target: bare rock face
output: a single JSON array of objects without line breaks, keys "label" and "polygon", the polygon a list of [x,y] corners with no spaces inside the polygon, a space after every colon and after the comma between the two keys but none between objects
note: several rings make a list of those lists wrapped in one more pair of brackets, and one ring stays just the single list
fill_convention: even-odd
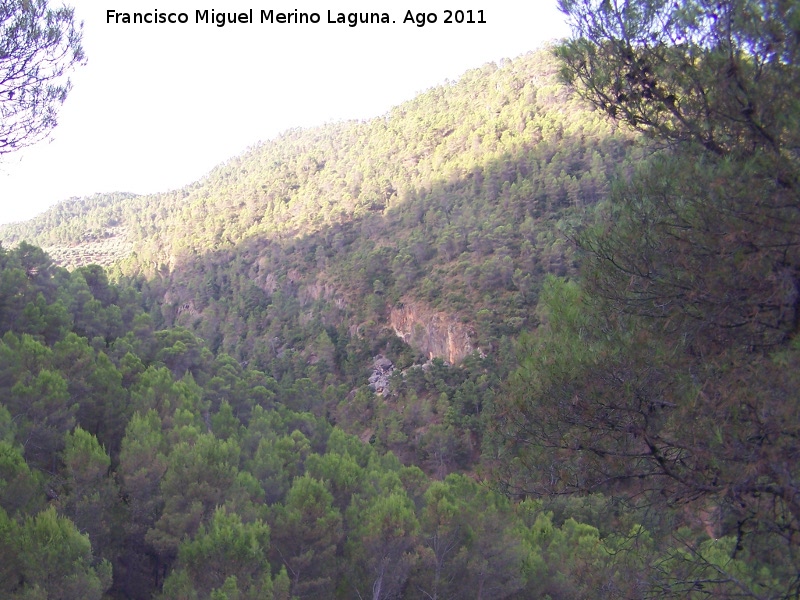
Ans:
[{"label": "bare rock face", "polygon": [[394,370],[393,363],[388,359],[382,355],[377,355],[373,360],[373,371],[369,379],[369,387],[379,394],[384,396],[388,395],[389,380]]},{"label": "bare rock face", "polygon": [[470,330],[468,326],[461,323],[444,313],[434,311],[421,303],[413,301],[393,308],[390,313],[390,324],[396,335],[411,346],[425,353],[429,359],[441,358],[451,364],[457,364],[476,349],[471,342]]}]

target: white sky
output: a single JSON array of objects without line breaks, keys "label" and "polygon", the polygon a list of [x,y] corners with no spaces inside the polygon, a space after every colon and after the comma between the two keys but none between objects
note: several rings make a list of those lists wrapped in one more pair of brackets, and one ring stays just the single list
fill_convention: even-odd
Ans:
[{"label": "white sky", "polygon": [[[290,127],[307,127],[345,119],[370,119],[432,87],[490,61],[512,58],[569,32],[554,0],[461,0],[457,1],[331,0],[280,4],[257,0],[209,3],[181,0],[68,0],[84,24],[84,46],[89,62],[72,75],[74,87],[63,108],[52,141],[4,157],[0,166],[0,223],[29,219],[64,198],[116,191],[146,193],[167,191],[194,182],[214,167],[258,142],[270,139]],[[187,12],[190,20],[186,25],[106,24],[107,8],[122,12]],[[195,10],[213,9],[238,12],[253,9],[255,23],[218,26],[195,22]],[[327,13],[369,11],[387,12],[397,23],[351,26],[327,23]],[[318,12],[322,16],[320,24],[259,24],[259,10],[270,10]],[[483,10],[486,24],[443,24],[444,9]],[[439,22],[421,27],[401,23],[408,9],[414,12],[437,12]]]}]

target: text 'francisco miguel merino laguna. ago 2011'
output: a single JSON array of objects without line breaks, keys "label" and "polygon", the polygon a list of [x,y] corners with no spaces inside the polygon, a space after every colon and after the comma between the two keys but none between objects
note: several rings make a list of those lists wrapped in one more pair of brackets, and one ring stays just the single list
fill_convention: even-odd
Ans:
[{"label": "text 'francisco miguel merino laguna. ago 2011'", "polygon": [[[192,20],[187,12],[167,12],[156,10],[148,12],[127,12],[107,9],[106,24],[186,24],[191,22],[195,24],[213,24],[220,27],[230,24],[255,24],[255,14],[253,9],[241,12],[219,12],[212,9],[196,10]],[[258,16],[260,24],[343,24],[354,27],[360,24],[385,24],[398,22],[385,12],[340,12],[328,10],[325,19],[318,12],[301,12],[297,10],[286,12],[261,9]],[[408,9],[400,23],[412,23],[419,27],[439,22],[446,24],[485,24],[484,10],[442,10],[441,21],[437,12],[415,13]]]}]

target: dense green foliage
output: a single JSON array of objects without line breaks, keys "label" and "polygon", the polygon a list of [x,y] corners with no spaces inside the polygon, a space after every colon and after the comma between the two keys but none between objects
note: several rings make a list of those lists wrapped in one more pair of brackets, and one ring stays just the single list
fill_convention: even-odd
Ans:
[{"label": "dense green foliage", "polygon": [[[518,465],[507,464],[509,485],[542,493],[614,492],[634,505],[676,509],[699,516],[718,543],[714,595],[795,598],[800,588],[800,507],[795,490],[800,486],[800,430],[798,364],[800,357],[800,163],[797,155],[800,29],[796,8],[780,2],[644,2],[636,4],[564,0],[563,6],[573,19],[578,36],[559,50],[569,76],[581,82],[584,95],[611,115],[652,137],[662,148],[614,186],[596,221],[585,225],[574,235],[582,254],[583,277],[577,282],[551,281],[539,307],[545,325],[525,345],[526,358],[510,380],[511,394],[501,431]],[[681,583],[652,581],[661,590],[686,594],[708,584],[690,569]],[[687,545],[686,554],[698,556],[704,546]]]},{"label": "dense green foliage", "polygon": [[[613,503],[599,496],[570,504],[514,503],[467,476],[438,470],[449,455],[435,457],[435,480],[418,467],[349,434],[315,412],[328,395],[347,397],[347,387],[286,384],[221,354],[214,356],[193,334],[182,328],[156,330],[134,288],[109,284],[100,268],[60,269],[40,250],[24,243],[12,251],[0,250],[0,395],[0,594],[10,598],[350,598],[354,595],[375,598],[482,598],[573,597],[606,586],[623,595],[636,595],[641,584],[633,575],[643,562],[671,560],[671,553],[657,547],[633,515],[616,515]],[[422,394],[429,385],[442,391],[438,410],[453,413],[447,390],[464,403],[481,382],[437,360],[426,370],[411,370],[407,384]],[[436,449],[455,444],[476,425],[447,416],[448,429],[437,432]],[[612,519],[635,536],[617,536],[609,526]],[[361,389],[351,401],[382,402]],[[632,544],[643,549],[632,558],[617,551]],[[572,515],[594,524],[581,524]]]}]

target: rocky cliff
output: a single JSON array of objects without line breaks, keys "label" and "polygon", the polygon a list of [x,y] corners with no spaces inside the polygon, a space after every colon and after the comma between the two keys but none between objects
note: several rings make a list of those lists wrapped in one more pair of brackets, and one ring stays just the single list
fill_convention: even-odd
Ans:
[{"label": "rocky cliff", "polygon": [[390,312],[390,324],[397,336],[416,349],[420,350],[430,358],[441,358],[452,364],[457,364],[476,349],[471,340],[473,333],[468,326],[455,320],[447,314],[435,311],[419,302],[411,301],[392,308]]}]

